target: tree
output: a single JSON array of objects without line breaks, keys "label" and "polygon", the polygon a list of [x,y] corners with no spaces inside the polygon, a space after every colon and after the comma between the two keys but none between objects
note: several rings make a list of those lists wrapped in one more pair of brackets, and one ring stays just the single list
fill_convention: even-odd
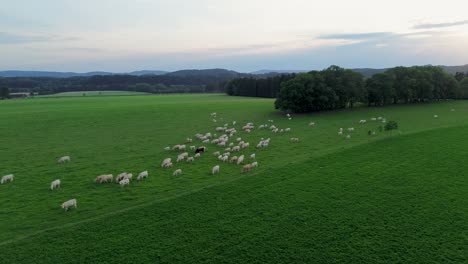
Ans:
[{"label": "tree", "polygon": [[385,125],[384,129],[387,131],[398,129],[398,123],[395,121],[388,121]]},{"label": "tree", "polygon": [[468,77],[467,75],[466,75],[462,72],[456,72],[455,76],[454,77],[458,82],[462,81],[465,77]]},{"label": "tree", "polygon": [[460,84],[460,88],[461,98],[468,99],[468,77],[466,77],[462,80],[461,80]]},{"label": "tree", "polygon": [[0,90],[0,98],[5,99],[11,98],[10,97],[10,91],[8,87],[1,87]]}]

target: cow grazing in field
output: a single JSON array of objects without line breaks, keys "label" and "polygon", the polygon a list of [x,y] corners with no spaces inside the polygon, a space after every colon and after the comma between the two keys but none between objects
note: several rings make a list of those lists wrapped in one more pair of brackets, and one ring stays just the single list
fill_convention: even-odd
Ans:
[{"label": "cow grazing in field", "polygon": [[171,162],[167,162],[169,163],[165,163],[163,166],[163,168],[172,168],[173,167],[173,163]]},{"label": "cow grazing in field", "polygon": [[131,181],[133,177],[133,174],[131,173],[127,173],[124,177],[124,179],[129,179],[127,180]]},{"label": "cow grazing in field", "polygon": [[368,121],[364,120],[360,120],[359,122],[360,124],[364,124]]},{"label": "cow grazing in field", "polygon": [[70,156],[64,156],[60,158],[59,157],[58,163],[61,163],[70,162],[71,160]]},{"label": "cow grazing in field", "polygon": [[63,203],[62,202],[61,208],[65,209],[65,211],[69,211],[67,210],[72,207],[77,208],[77,201],[76,199],[72,199],[67,201]]},{"label": "cow grazing in field", "polygon": [[196,153],[202,153],[206,151],[206,147],[200,147],[196,149],[195,152]]},{"label": "cow grazing in field", "polygon": [[128,173],[124,172],[116,176],[116,183],[118,183],[122,180],[125,179],[125,178],[127,174]]},{"label": "cow grazing in field", "polygon": [[0,182],[2,184],[8,182],[12,182],[14,179],[14,175],[12,174],[7,175],[3,176]]},{"label": "cow grazing in field", "polygon": [[55,179],[57,180],[52,181],[50,187],[51,190],[53,190],[57,188],[61,188],[60,187],[61,182],[60,179]]},{"label": "cow grazing in field", "polygon": [[315,122],[311,122],[310,121],[309,126],[315,126]]},{"label": "cow grazing in field", "polygon": [[181,174],[182,174],[182,170],[180,169],[178,169],[174,171],[173,176],[177,176]]},{"label": "cow grazing in field", "polygon": [[237,161],[238,159],[238,157],[237,156],[233,156],[230,160],[230,163],[233,163]]},{"label": "cow grazing in field", "polygon": [[194,158],[198,158],[201,157],[201,153],[196,153],[194,156]]},{"label": "cow grazing in field", "polygon": [[292,138],[289,140],[293,143],[298,143],[300,141],[299,138]]},{"label": "cow grazing in field", "polygon": [[104,182],[112,182],[113,180],[113,175],[111,174],[107,174],[109,175],[101,175],[96,177],[95,181],[96,183],[100,183],[100,184]]},{"label": "cow grazing in field", "polygon": [[244,165],[241,170],[241,173],[247,172],[251,170],[252,166],[249,164],[245,165]]},{"label": "cow grazing in field", "polygon": [[220,168],[220,167],[221,166],[217,165],[213,167],[212,170],[212,174],[214,175],[215,174],[219,174]]},{"label": "cow grazing in field", "polygon": [[178,163],[184,160],[185,158],[186,157],[182,155],[178,155],[176,162]]},{"label": "cow grazing in field", "polygon": [[253,160],[256,158],[256,154],[254,153],[250,155],[250,159],[254,159]]},{"label": "cow grazing in field", "polygon": [[186,161],[189,163],[193,163],[194,159],[194,157],[188,157]]},{"label": "cow grazing in field", "polygon": [[128,178],[124,178],[126,179],[121,180],[119,183],[121,187],[123,187],[127,185],[129,185],[130,181]]},{"label": "cow grazing in field", "polygon": [[238,158],[237,163],[237,165],[242,164],[244,160],[244,155],[242,155]]},{"label": "cow grazing in field", "polygon": [[163,167],[164,169],[165,165],[166,164],[171,163],[171,158],[168,158],[164,159],[161,165],[161,167]]},{"label": "cow grazing in field", "polygon": [[252,168],[257,167],[258,167],[258,161],[257,163],[256,161],[252,163],[251,166]]},{"label": "cow grazing in field", "polygon": [[165,147],[164,150],[166,151],[170,151],[172,149],[169,147]]},{"label": "cow grazing in field", "polygon": [[148,177],[149,173],[148,175],[148,171],[144,171],[140,173],[139,174],[137,177],[137,181],[139,181],[143,179]]}]

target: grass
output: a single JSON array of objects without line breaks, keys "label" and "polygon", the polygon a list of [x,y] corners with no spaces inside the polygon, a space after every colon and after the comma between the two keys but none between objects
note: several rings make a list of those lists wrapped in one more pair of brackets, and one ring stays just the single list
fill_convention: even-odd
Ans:
[{"label": "grass", "polygon": [[[2,159],[1,175],[13,173],[17,176],[13,183],[0,186],[0,217],[5,224],[0,225],[1,263],[73,263],[96,262],[105,263],[186,262],[278,262],[378,262],[466,262],[467,242],[467,186],[465,158],[468,103],[464,101],[381,108],[364,108],[348,111],[296,116],[290,121],[272,110],[272,100],[208,95],[172,95],[168,96],[97,97],[4,101],[0,102],[0,155]],[[255,131],[251,134],[238,133],[254,146],[261,137],[272,137],[269,150],[247,150],[245,155],[256,152],[260,167],[249,175],[241,175],[239,166],[221,163],[221,175],[210,176],[211,167],[219,163],[211,153],[218,149],[208,144],[209,152],[193,164],[177,164],[184,172],[182,176],[171,177],[173,170],[162,170],[159,166],[163,159],[177,154],[163,152],[164,146],[182,143],[185,138],[199,132],[213,131],[215,127],[234,120],[240,125],[249,121],[260,124],[274,118],[276,126],[293,128],[289,135],[273,135],[267,131]],[[92,181],[98,174],[130,171],[135,173],[149,169],[150,179],[123,189],[113,184],[97,185]],[[376,130],[378,123],[357,124],[360,119],[367,119],[382,116],[399,122],[400,131],[368,137],[367,130]],[[66,213],[59,208],[60,202],[77,197],[79,209]],[[347,141],[337,135],[338,127],[356,127],[351,139]],[[50,182],[57,178],[62,179],[62,189],[52,192],[48,189]],[[56,165],[56,158],[70,154],[73,162],[63,165]],[[218,123],[213,123],[209,117],[210,112],[218,112]],[[289,144],[289,136],[301,138],[300,144]],[[306,125],[314,120],[318,125],[312,129]]]},{"label": "grass", "polygon": [[149,95],[149,93],[142,92],[124,91],[76,91],[72,92],[65,92],[47,95],[37,96],[39,97],[43,97],[47,98],[52,97],[74,97],[95,96],[118,96],[139,95]]}]

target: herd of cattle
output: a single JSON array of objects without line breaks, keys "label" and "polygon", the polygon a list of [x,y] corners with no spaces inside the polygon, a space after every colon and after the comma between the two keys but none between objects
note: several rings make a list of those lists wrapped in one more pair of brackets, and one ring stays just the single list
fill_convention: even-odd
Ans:
[{"label": "herd of cattle", "polygon": [[[214,133],[208,132],[203,134],[197,133],[194,137],[202,144],[211,144],[214,148],[222,149],[212,152],[219,162],[227,162],[241,166],[240,172],[245,173],[250,171],[258,166],[255,153],[245,156],[245,154],[237,155],[235,153],[245,152],[250,149],[250,143],[245,141],[240,137],[233,139],[238,132],[235,126],[237,121],[233,121],[231,127],[227,123],[222,126],[216,127]],[[191,138],[186,138],[185,143],[163,148],[167,152],[177,152],[176,164],[183,162],[192,163],[207,152],[208,148],[204,146],[197,147],[194,145],[187,146],[186,144],[192,144],[194,140]],[[292,128],[279,128],[275,126],[273,120],[268,120],[268,124],[262,124],[258,126],[258,130],[269,130],[274,134],[290,133]],[[134,177],[132,173],[123,172],[115,177],[115,181],[122,187],[129,185]],[[95,182],[100,184],[105,183],[112,183],[114,180],[113,174],[106,174],[95,177]],[[262,137],[256,145],[256,149],[265,149],[269,147],[270,142],[270,138],[264,139]],[[62,203],[61,207],[66,211],[72,207],[77,207],[77,199],[72,199]],[[162,160],[161,167],[164,169],[172,168],[174,165],[171,157]],[[255,128],[254,124],[250,122],[241,127],[242,132],[248,134],[252,132]],[[14,181],[14,175],[10,174],[2,177],[0,184]],[[50,183],[50,190],[60,188],[61,182],[59,178]],[[142,171],[136,178],[137,181],[143,180],[149,176],[148,171]],[[215,164],[210,171],[214,175],[220,173],[220,164]],[[71,156],[64,156],[57,160],[59,164],[70,162]],[[385,123],[387,119],[380,117],[376,118],[371,118],[371,121],[379,121]],[[182,169],[178,168],[171,175],[177,176],[182,174]],[[290,137],[290,143],[298,143],[301,139],[294,137]],[[216,122],[217,113],[210,113],[213,122]],[[338,135],[343,135],[343,128],[339,128]],[[351,127],[346,129],[349,133],[355,130]],[[367,120],[360,120],[359,124],[365,124]],[[316,122],[310,122],[309,126],[314,127]],[[292,120],[291,115],[287,113],[287,119]],[[346,134],[346,139],[351,138],[350,134]],[[190,156],[188,149],[194,154]],[[216,133],[222,133],[219,137]]]}]

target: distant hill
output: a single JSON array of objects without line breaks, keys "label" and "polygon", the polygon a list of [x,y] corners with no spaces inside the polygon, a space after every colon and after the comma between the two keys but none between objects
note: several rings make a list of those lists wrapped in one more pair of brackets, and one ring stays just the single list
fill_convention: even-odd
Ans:
[{"label": "distant hill", "polygon": [[439,66],[445,69],[448,73],[453,74],[457,73],[458,72],[462,72],[467,73],[468,71],[468,64],[460,66]]},{"label": "distant hill", "polygon": [[[101,75],[101,76],[116,75],[122,75],[143,76],[147,75],[189,78],[213,78],[213,80],[228,80],[243,77],[251,77],[262,78],[284,74],[307,72],[307,70],[269,70],[267,69],[256,71],[249,73],[240,73],[235,71],[223,69],[203,69],[199,70],[195,69],[187,69],[171,72],[156,70],[143,70],[126,73],[118,73],[98,71],[84,73],[66,72],[42,71],[18,71],[16,70],[0,71],[0,77],[53,77],[57,78],[80,77],[85,77]],[[381,73],[388,69],[361,68],[351,69],[362,74],[366,77],[369,77],[377,73]],[[468,72],[468,63],[467,65],[457,66],[439,66],[445,69],[448,73],[453,74],[457,72]]]},{"label": "distant hill", "polygon": [[170,73],[166,71],[152,70],[142,70],[140,71],[134,71],[127,74],[132,75],[140,76],[144,75],[163,75],[168,73]]},{"label": "distant hill", "polygon": [[114,75],[132,75],[136,76],[149,75],[162,75],[168,73],[164,71],[157,71],[148,70],[136,71],[128,73],[116,73],[100,71],[88,72],[84,73],[66,72],[41,71],[21,71],[11,70],[9,71],[0,71],[0,77],[53,77],[58,78],[81,77],[85,77],[101,75],[101,76]]},{"label": "distant hill", "polygon": [[190,69],[188,70],[183,70],[167,73],[166,75],[172,76],[183,77],[214,77],[224,79],[230,79],[245,76],[247,75],[234,71],[223,69],[206,69],[198,70],[194,69]]},{"label": "distant hill", "polygon": [[112,75],[112,73],[106,72],[91,72],[85,73],[63,72],[41,71],[21,71],[11,70],[9,71],[0,71],[0,77],[51,77],[64,78],[82,76],[106,75]]},{"label": "distant hill", "polygon": [[372,75],[385,72],[387,70],[386,68],[382,69],[363,68],[362,68],[359,68],[355,69],[350,69],[352,70],[360,73],[366,77],[371,77]]},{"label": "distant hill", "polygon": [[265,70],[260,70],[249,73],[255,75],[273,74],[285,74],[298,73],[309,72],[306,70],[271,70],[263,69]]},{"label": "distant hill", "polygon": [[[358,72],[362,74],[366,77],[370,77],[375,74],[382,73],[388,69],[386,68],[381,69],[365,68],[357,68],[351,70]],[[468,63],[467,65],[457,66],[449,66],[439,65],[439,67],[441,67],[447,72],[450,74],[454,75],[458,72],[462,72],[467,73],[468,71]]]}]

